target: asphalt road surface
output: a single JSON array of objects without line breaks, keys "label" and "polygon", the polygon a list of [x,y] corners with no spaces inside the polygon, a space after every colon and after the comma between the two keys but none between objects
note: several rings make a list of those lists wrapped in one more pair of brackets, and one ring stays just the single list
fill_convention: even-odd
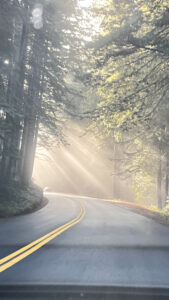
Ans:
[{"label": "asphalt road surface", "polygon": [[17,263],[0,273],[0,285],[33,284],[62,284],[85,285],[97,285],[112,286],[112,285],[156,287],[169,287],[169,227],[161,225],[152,220],[138,214],[132,212],[126,208],[96,199],[49,193],[47,195],[49,202],[45,207],[31,214],[12,218],[4,220],[0,220],[0,258],[3,258],[30,243],[47,234],[58,227],[76,218],[81,212],[80,202],[86,213],[79,222],[51,240],[42,247]]}]

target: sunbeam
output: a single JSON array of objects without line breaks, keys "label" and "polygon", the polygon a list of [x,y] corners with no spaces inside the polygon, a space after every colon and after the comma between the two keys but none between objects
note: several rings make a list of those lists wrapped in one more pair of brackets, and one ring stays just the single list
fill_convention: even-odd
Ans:
[{"label": "sunbeam", "polygon": [[[86,196],[90,196],[104,198],[108,198],[117,197],[126,199],[126,194],[131,200],[132,196],[125,182],[123,182],[115,176],[111,176],[112,170],[112,165],[109,159],[112,149],[110,143],[109,147],[100,146],[101,141],[88,134],[84,134],[83,126],[70,121],[65,132],[69,146],[56,147],[52,147],[49,152],[44,149],[44,155],[49,158],[42,160],[36,158],[34,172],[34,177],[37,183],[43,187],[48,186],[54,191],[64,193],[69,193]],[[41,154],[42,156],[42,149]]]}]

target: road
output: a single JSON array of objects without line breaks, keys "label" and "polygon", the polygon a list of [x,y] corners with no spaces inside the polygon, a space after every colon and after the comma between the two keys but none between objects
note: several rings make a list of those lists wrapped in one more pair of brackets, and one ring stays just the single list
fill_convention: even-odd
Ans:
[{"label": "road", "polygon": [[42,247],[17,263],[0,273],[0,285],[27,284],[58,284],[91,285],[103,285],[146,286],[151,287],[156,286],[169,287],[169,227],[161,225],[152,220],[128,210],[123,207],[99,200],[68,195],[63,195],[48,193],[49,203],[43,208],[31,214],[12,218],[7,220],[0,220],[0,257],[3,258],[55,229],[78,216],[80,212],[79,200],[85,210],[85,214],[79,222],[54,238]]}]

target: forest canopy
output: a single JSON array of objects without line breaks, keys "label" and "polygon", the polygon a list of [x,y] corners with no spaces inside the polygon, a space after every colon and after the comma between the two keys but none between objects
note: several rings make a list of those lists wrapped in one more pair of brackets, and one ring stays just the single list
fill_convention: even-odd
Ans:
[{"label": "forest canopy", "polygon": [[102,20],[100,28],[100,37],[88,44],[89,48],[93,49],[93,88],[95,89],[99,99],[98,107],[94,112],[95,118],[94,122],[99,133],[102,131],[103,136],[107,136],[114,139],[115,144],[121,144],[121,148],[124,155],[118,165],[118,174],[125,176],[129,175],[133,178],[134,190],[136,194],[136,199],[146,203],[148,195],[153,198],[157,190],[158,198],[158,205],[160,208],[166,205],[168,193],[168,165],[169,153],[168,149],[169,137],[169,121],[168,114],[169,110],[168,93],[168,62],[169,54],[168,50],[169,18],[168,1],[113,1],[96,2],[92,12],[97,16],[98,14]]},{"label": "forest canopy", "polygon": [[156,193],[159,209],[167,205],[169,172],[169,103],[168,99],[169,39],[169,12],[167,0],[144,1],[140,0],[106,0],[98,1],[48,0],[39,1],[27,0],[0,0],[0,34],[1,38],[0,51],[1,64],[0,87],[0,166],[1,182],[15,181],[27,185],[31,182],[33,166],[37,143],[47,147],[54,142],[64,142],[63,128],[67,117],[74,119],[88,119],[89,129],[96,135],[105,140],[111,140],[114,144],[112,151],[112,174],[120,176],[125,179],[130,177],[136,201],[150,205],[156,203]]}]

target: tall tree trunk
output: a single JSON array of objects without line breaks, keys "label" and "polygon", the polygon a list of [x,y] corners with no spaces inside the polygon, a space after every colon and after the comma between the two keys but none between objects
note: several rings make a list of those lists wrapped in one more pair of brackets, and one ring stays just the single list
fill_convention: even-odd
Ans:
[{"label": "tall tree trunk", "polygon": [[166,159],[166,167],[165,182],[165,205],[168,203],[166,202],[168,197],[169,181],[169,174],[168,173],[169,169],[168,171],[169,167],[168,156]]},{"label": "tall tree trunk", "polygon": [[36,132],[37,130],[36,125],[36,121],[35,119],[29,120],[31,119],[25,119],[24,126],[24,138],[22,148],[22,155],[21,173],[21,180],[24,185],[28,185],[30,182],[32,175],[33,166],[35,153],[36,145]]},{"label": "tall tree trunk", "polygon": [[162,201],[162,162],[161,151],[161,147],[160,145],[159,154],[158,164],[157,179],[157,191],[158,207],[160,209],[162,209],[163,206]]},{"label": "tall tree trunk", "polygon": [[[118,174],[118,165],[117,161],[118,155],[118,147],[116,143],[114,143],[114,157],[113,172],[114,174]],[[117,175],[113,175],[113,198],[114,198],[118,199],[119,197],[119,193],[118,188],[119,188],[117,184]]]},{"label": "tall tree trunk", "polygon": [[[1,164],[1,179],[5,180],[16,179],[18,176],[18,168],[19,152],[21,133],[20,118],[18,115],[12,116],[8,114],[6,116],[6,125],[8,129],[5,134],[3,150]],[[8,104],[14,106],[17,112],[21,111],[23,96],[24,73],[25,65],[25,60],[27,44],[27,19],[23,24],[21,34],[19,51],[17,57],[13,57],[13,67],[11,62],[12,69],[9,75],[8,87],[7,96],[7,100]],[[16,40],[17,32],[14,35],[14,44],[16,44],[15,38]]]},{"label": "tall tree trunk", "polygon": [[41,106],[42,94],[41,89],[43,74],[43,69],[44,57],[43,52],[40,47],[42,40],[39,32],[34,35],[34,39],[32,49],[32,57],[30,58],[33,62],[32,69],[32,75],[29,81],[29,88],[27,98],[27,105],[26,103],[27,110],[26,115],[24,121],[24,128],[22,142],[21,150],[21,154],[20,177],[23,184],[27,185],[31,180],[34,162],[37,141],[39,122],[39,117]]}]

